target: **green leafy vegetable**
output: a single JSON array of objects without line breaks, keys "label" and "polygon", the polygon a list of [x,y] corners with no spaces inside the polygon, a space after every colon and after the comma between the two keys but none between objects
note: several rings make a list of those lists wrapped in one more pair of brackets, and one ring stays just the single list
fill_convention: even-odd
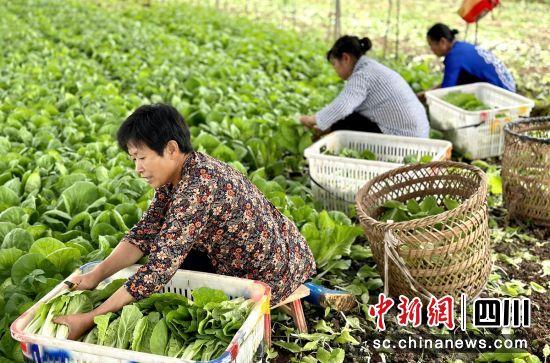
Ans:
[{"label": "green leafy vegetable", "polygon": [[[133,304],[123,307],[118,326],[117,335],[116,347],[118,348],[125,349],[129,346],[131,337],[137,322],[144,316],[136,305]],[[161,355],[162,353],[156,353]],[[152,333],[155,334],[155,331]]]},{"label": "green leafy vegetable", "polygon": [[491,108],[485,104],[478,99],[474,94],[459,92],[461,91],[453,91],[448,93],[442,97],[443,100],[452,104],[460,108],[470,111],[474,111],[487,110]]},{"label": "green leafy vegetable", "polygon": [[368,160],[376,160],[376,155],[371,151],[366,149],[362,151],[360,151],[348,148],[341,148],[338,153],[334,152],[333,152],[328,149],[324,150],[323,154],[329,155],[345,157],[352,158]]},{"label": "green leafy vegetable", "polygon": [[380,218],[381,221],[393,220],[395,222],[409,221],[410,220],[436,215],[447,210],[451,210],[457,207],[460,203],[459,201],[448,196],[444,197],[440,205],[436,197],[434,196],[427,196],[419,201],[414,199],[408,200],[406,204],[393,200],[386,201],[383,206],[384,210]]}]

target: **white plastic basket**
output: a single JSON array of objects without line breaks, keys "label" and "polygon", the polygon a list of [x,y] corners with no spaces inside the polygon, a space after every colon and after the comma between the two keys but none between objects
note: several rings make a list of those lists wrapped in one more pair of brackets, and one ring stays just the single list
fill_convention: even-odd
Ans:
[{"label": "white plastic basket", "polygon": [[[426,139],[343,130],[331,133],[307,148],[304,154],[309,163],[309,171],[312,182],[312,191],[316,200],[320,202],[325,209],[349,212],[355,209],[355,194],[367,181],[379,174],[403,165],[403,158],[409,154],[428,155],[432,156],[432,160],[444,160],[450,158],[452,147],[450,142],[443,140]],[[358,159],[327,155],[323,154],[323,151],[339,152],[342,148],[346,148],[360,151],[369,150],[376,155],[376,161]]]},{"label": "white plastic basket", "polygon": [[452,142],[454,149],[464,154],[471,159],[482,159],[502,155],[504,148],[504,135],[503,128],[505,124],[512,120],[506,117],[504,118],[495,118],[489,123],[484,123],[478,126],[447,130],[443,132],[444,138]]},{"label": "white plastic basket", "polygon": [[[426,96],[429,109],[430,119],[432,126],[442,131],[447,130],[479,125],[479,124],[493,120],[495,116],[501,114],[513,120],[523,116],[527,117],[534,106],[534,102],[527,98],[488,83],[484,83],[480,82],[471,84],[438,89],[426,92]],[[441,99],[449,93],[456,91],[473,94],[482,102],[491,107],[491,110],[475,111],[468,111],[453,105]]]},{"label": "white plastic basket", "polygon": [[[214,363],[231,362],[252,362],[255,353],[262,341],[265,332],[270,333],[270,288],[262,282],[208,273],[183,270],[178,270],[170,282],[166,284],[163,291],[181,294],[191,299],[191,291],[200,287],[207,287],[223,290],[230,298],[241,297],[250,298],[255,301],[255,305],[243,325],[238,331],[223,354],[210,362]],[[24,330],[34,316],[39,307],[66,288],[66,284],[60,283],[51,291],[11,324],[11,334],[14,339],[20,342],[25,360],[29,362],[48,363],[79,363],[104,362],[115,363],[130,362],[169,363],[196,362],[191,360],[187,360],[115,348],[100,346],[92,344],[25,333]],[[139,267],[138,264],[120,271],[111,277],[113,279],[130,277]],[[72,276],[91,270],[95,263],[85,265],[71,275]]]},{"label": "white plastic basket", "polygon": [[[473,158],[485,158],[502,154],[504,141],[503,126],[508,122],[513,121],[521,117],[528,117],[535,103],[527,98],[488,83],[474,83],[465,85],[438,89],[426,92],[427,104],[428,104],[431,126],[444,132],[445,138],[451,141],[456,150],[469,154]],[[454,91],[473,94],[480,100],[492,108],[488,110],[478,111],[467,111],[451,104],[441,99],[447,94]]]}]

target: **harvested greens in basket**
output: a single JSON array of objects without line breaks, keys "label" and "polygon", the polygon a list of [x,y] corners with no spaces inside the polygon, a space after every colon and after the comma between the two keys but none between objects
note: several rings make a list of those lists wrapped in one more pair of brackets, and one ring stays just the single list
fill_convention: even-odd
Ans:
[{"label": "harvested greens in basket", "polygon": [[[348,148],[342,148],[338,152],[334,152],[330,150],[326,149],[323,152],[323,154],[327,155],[359,159],[368,160],[377,160],[377,156],[372,151],[368,150],[361,151],[355,150]],[[426,163],[432,161],[433,157],[430,155],[409,154],[403,157],[402,163],[406,164],[421,163]],[[397,160],[379,160],[382,161],[393,162],[398,163],[402,161]]]},{"label": "harvested greens in basket", "polygon": [[[124,307],[121,311],[94,317],[95,326],[79,340],[87,343],[192,360],[211,360],[221,355],[246,319],[252,308],[253,302],[243,298],[229,299],[223,291],[202,287],[192,291],[193,301],[181,295],[173,293],[158,293]],[[56,297],[42,306],[26,329],[28,333],[66,339],[69,331],[66,326],[53,323],[52,319],[56,316],[89,312],[109,297],[124,283],[126,279],[118,279],[93,291],[73,291]]]},{"label": "harvested greens in basket", "polygon": [[477,98],[474,94],[457,91],[449,92],[449,93],[442,97],[443,100],[453,105],[468,111],[476,111],[487,110],[491,108],[491,107],[487,105]]},{"label": "harvested greens in basket", "polygon": [[443,199],[442,203],[438,203],[436,196],[427,196],[419,201],[412,199],[408,200],[406,203],[394,200],[386,201],[383,206],[384,207],[384,211],[379,220],[384,222],[391,220],[398,222],[408,221],[425,217],[439,214],[445,211],[451,210],[455,208],[460,204],[457,200],[447,196]]}]

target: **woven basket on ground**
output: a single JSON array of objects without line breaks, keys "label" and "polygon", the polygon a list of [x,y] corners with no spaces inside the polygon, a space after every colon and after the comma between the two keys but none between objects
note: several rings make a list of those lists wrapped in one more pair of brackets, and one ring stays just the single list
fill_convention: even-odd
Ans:
[{"label": "woven basket on ground", "polygon": [[504,199],[509,212],[510,217],[516,218],[525,222],[530,221],[535,224],[543,226],[550,227],[550,116],[526,119],[510,123],[505,126],[505,140],[501,171],[503,182]]},{"label": "woven basket on ground", "polygon": [[[356,197],[357,213],[370,245],[380,273],[385,277],[385,291],[394,296],[403,295],[424,297],[451,295],[458,299],[463,292],[469,299],[477,296],[486,283],[492,267],[486,195],[487,191],[487,177],[479,168],[467,164],[447,161],[439,161],[401,167],[379,175],[371,180],[361,188]],[[383,211],[383,204],[391,199],[405,202],[411,199],[417,200],[430,195],[436,197],[440,204],[446,195],[460,201],[460,205],[454,209],[435,215],[409,221],[392,223],[377,221]]]}]

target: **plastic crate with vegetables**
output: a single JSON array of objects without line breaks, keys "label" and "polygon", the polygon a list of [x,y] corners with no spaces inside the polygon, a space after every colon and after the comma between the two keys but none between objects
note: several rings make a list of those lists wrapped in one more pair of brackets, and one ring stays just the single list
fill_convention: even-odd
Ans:
[{"label": "plastic crate with vegetables", "polygon": [[443,140],[426,139],[343,130],[333,132],[315,143],[305,150],[304,154],[309,163],[309,173],[311,178],[313,195],[320,204],[326,209],[339,210],[353,214],[355,210],[354,203],[355,194],[364,183],[379,174],[405,164],[422,163],[450,158],[452,146],[450,142]]},{"label": "plastic crate with vegetables", "polygon": [[165,287],[164,292],[153,294],[144,299],[123,307],[119,312],[96,316],[94,320],[95,326],[77,341],[67,340],[68,332],[67,326],[53,323],[54,316],[89,312],[111,296],[139,266],[135,265],[119,272],[110,281],[101,283],[95,290],[70,291],[60,284],[14,322],[11,328],[13,337],[21,342],[23,353],[30,361],[43,362],[53,361],[82,362],[102,361],[117,362],[129,361],[152,362],[212,361],[221,362],[230,361],[251,362],[264,337],[264,333],[269,325],[269,289],[262,283],[244,279],[199,272],[179,270]]},{"label": "plastic crate with vegetables", "polygon": [[475,159],[502,155],[504,141],[503,126],[507,123],[522,117],[528,117],[535,103],[525,97],[487,83],[475,83],[466,85],[437,89],[426,92],[427,103],[429,109],[430,123],[432,127],[443,132],[443,137],[453,143],[454,149],[465,154],[468,158]]}]

